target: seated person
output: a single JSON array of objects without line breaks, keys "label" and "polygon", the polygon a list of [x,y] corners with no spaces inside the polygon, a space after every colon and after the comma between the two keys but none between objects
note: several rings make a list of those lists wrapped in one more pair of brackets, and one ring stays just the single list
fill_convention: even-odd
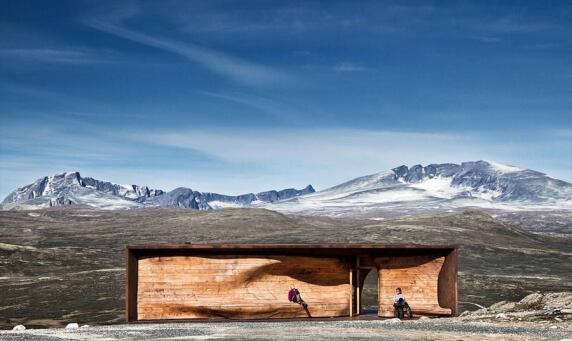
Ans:
[{"label": "seated person", "polygon": [[396,294],[393,298],[393,304],[396,317],[400,319],[404,317],[404,312],[406,312],[410,320],[412,317],[412,313],[410,308],[406,301],[402,292],[401,288],[397,288],[396,290]]}]

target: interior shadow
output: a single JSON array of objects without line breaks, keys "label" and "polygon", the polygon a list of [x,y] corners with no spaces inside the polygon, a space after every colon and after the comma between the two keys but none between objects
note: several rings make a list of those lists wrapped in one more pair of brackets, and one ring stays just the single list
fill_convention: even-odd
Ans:
[{"label": "interior shadow", "polygon": [[362,270],[365,274],[365,278],[363,280],[361,290],[361,315],[368,315],[373,314],[377,315],[378,311],[378,274],[377,269],[371,269],[370,271],[366,271]]}]

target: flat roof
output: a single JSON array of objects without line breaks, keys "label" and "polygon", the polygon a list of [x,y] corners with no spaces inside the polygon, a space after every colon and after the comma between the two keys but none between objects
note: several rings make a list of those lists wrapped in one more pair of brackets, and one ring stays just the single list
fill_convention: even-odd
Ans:
[{"label": "flat roof", "polygon": [[169,243],[157,244],[145,244],[129,245],[126,247],[129,252],[136,255],[141,254],[197,254],[202,253],[215,254],[219,253],[230,254],[276,254],[337,255],[380,254],[397,254],[404,251],[408,254],[425,254],[448,253],[459,248],[455,245],[435,245],[380,243],[321,243],[317,244],[295,243],[185,243],[181,244]]},{"label": "flat roof", "polygon": [[260,249],[312,249],[316,248],[325,249],[339,248],[348,249],[407,249],[415,248],[434,249],[454,249],[459,247],[456,245],[436,245],[414,244],[409,243],[405,244],[385,243],[321,243],[317,244],[297,243],[185,243],[181,244],[173,243],[158,243],[156,244],[141,244],[127,245],[127,249],[136,250],[169,249]]}]

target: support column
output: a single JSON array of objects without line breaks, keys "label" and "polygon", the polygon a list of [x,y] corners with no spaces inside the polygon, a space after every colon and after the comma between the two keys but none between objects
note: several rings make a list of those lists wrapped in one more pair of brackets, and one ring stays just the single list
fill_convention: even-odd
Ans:
[{"label": "support column", "polygon": [[350,266],[349,277],[350,290],[349,295],[349,317],[352,317],[353,315],[353,271]]},{"label": "support column", "polygon": [[356,308],[356,315],[360,315],[361,314],[360,295],[360,258],[358,255],[356,258]]}]

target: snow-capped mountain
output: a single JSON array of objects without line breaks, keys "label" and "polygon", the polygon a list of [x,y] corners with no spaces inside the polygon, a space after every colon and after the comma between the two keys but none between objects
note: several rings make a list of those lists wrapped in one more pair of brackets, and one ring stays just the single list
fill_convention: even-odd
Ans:
[{"label": "snow-capped mountain", "polygon": [[171,206],[205,210],[224,207],[245,207],[259,203],[269,203],[315,192],[311,184],[302,190],[288,189],[278,191],[272,190],[255,194],[251,193],[237,196],[231,196],[212,193],[195,191],[189,188],[178,188],[169,192],[144,186],[132,185],[121,185],[81,176],[79,172],[67,172],[50,176],[46,176],[37,180],[33,183],[17,189],[6,197],[1,205],[1,209],[32,209],[65,205],[82,204],[104,209],[120,209],[161,206]]},{"label": "snow-capped mountain", "polygon": [[552,178],[540,172],[487,161],[477,161],[458,164],[449,163],[445,164],[416,165],[411,167],[402,166],[386,171],[357,178],[333,187],[318,192],[271,204],[264,204],[260,206],[280,211],[371,218],[376,218],[406,215],[406,213],[453,209],[461,207],[473,207],[507,209],[555,208],[572,209],[572,184]]},{"label": "snow-capped mountain", "polygon": [[486,161],[476,161],[457,164],[452,163],[408,166],[400,166],[387,171],[361,177],[318,192],[310,185],[301,190],[289,189],[232,196],[194,190],[181,187],[168,192],[139,185],[120,185],[82,176],[77,172],[70,172],[44,177],[11,193],[1,204],[1,209],[29,209],[72,204],[82,204],[105,209],[119,209],[168,206],[205,210],[229,207],[261,207],[286,212],[367,218],[381,218],[427,212],[444,211],[467,207],[513,210],[556,209],[572,210],[572,184],[552,178],[537,171]]}]

